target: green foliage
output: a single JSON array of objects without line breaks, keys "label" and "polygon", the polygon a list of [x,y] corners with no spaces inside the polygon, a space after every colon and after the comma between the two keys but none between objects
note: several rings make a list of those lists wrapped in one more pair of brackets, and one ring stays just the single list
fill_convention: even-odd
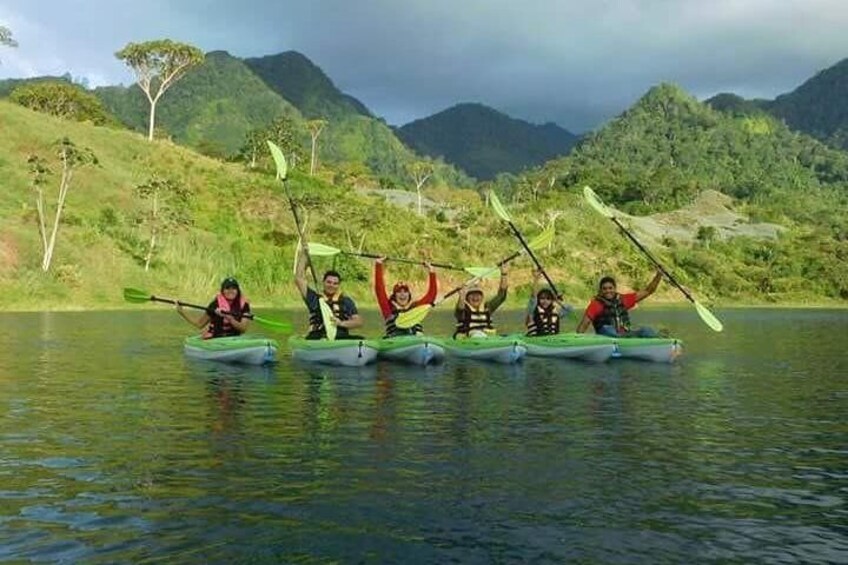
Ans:
[{"label": "green foliage", "polygon": [[99,99],[78,86],[67,82],[51,81],[45,81],[25,84],[15,89],[10,96],[10,100],[30,109],[62,118],[77,121],[89,121],[96,125],[116,125],[117,121],[105,109]]},{"label": "green foliage", "polygon": [[577,141],[577,136],[553,124],[534,125],[507,116],[481,104],[460,104],[430,117],[412,122],[396,130],[403,141],[418,152],[436,158],[441,157],[478,179],[489,180],[504,172],[515,173],[568,153]]},{"label": "green foliage", "polygon": [[285,116],[280,116],[266,126],[253,129],[247,133],[244,143],[239,151],[237,158],[247,164],[249,168],[259,167],[265,170],[273,170],[274,167],[268,150],[267,141],[272,141],[281,149],[290,167],[294,168],[307,162],[306,152],[302,142],[304,132],[300,129],[303,124]]}]

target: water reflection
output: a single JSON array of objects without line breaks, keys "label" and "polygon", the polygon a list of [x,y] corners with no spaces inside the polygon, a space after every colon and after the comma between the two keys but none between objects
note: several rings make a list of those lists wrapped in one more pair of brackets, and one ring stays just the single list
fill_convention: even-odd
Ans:
[{"label": "water reflection", "polygon": [[[848,410],[848,361],[844,355],[848,325],[843,312],[720,313],[734,336],[710,334],[687,312],[667,313],[665,323],[682,331],[687,353],[676,366],[616,361],[599,365],[535,359],[511,367],[465,361],[424,368],[379,363],[358,369],[281,363],[271,367],[233,367],[183,358],[181,344],[185,329],[166,312],[9,315],[0,326],[0,551],[0,559],[88,562],[292,562],[296,561],[471,562],[685,562],[694,559],[734,562],[838,562],[848,550],[844,533],[848,434],[842,421]],[[448,331],[451,318],[434,315],[432,329]],[[658,312],[647,310],[645,324]]]}]

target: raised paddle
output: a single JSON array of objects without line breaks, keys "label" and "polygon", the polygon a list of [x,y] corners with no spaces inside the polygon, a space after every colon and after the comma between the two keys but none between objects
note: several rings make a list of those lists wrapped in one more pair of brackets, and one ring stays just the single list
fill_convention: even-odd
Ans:
[{"label": "raised paddle", "polygon": [[704,306],[697,301],[659,262],[635,237],[631,232],[627,230],[617,218],[613,209],[605,205],[589,186],[585,186],[583,190],[584,197],[591,207],[599,213],[613,221],[619,229],[655,266],[668,280],[675,287],[693,304],[702,320],[714,331],[719,332],[723,331],[723,324]]},{"label": "raised paddle", "polygon": [[[133,288],[123,288],[123,296],[126,301],[132,303],[144,303],[149,301],[176,305],[178,304],[190,308],[207,311],[207,307],[181,301],[174,299],[158,297],[144,290]],[[244,317],[254,321],[259,325],[265,328],[273,331],[288,332],[292,330],[292,324],[288,322],[270,319],[259,316],[252,313],[241,314]],[[226,315],[230,312],[222,312]]]},{"label": "raised paddle", "polygon": [[[433,308],[447,299],[461,291],[465,287],[475,283],[489,274],[495,273],[503,266],[521,255],[526,249],[522,249],[512,254],[498,263],[497,266],[490,268],[488,272],[480,274],[469,280],[437,299],[432,303],[422,304],[405,312],[400,313],[395,321],[395,325],[400,328],[409,328],[422,322]],[[540,249],[545,247],[550,244],[554,236],[554,231],[553,226],[550,226],[527,245],[532,249]]]},{"label": "raised paddle", "polygon": [[538,259],[526,242],[523,236],[513,222],[503,205],[502,205],[494,191],[490,191],[489,196],[492,207],[498,216],[508,223],[511,229],[538,269],[542,274],[559,302],[563,299],[552,280],[548,275]]},{"label": "raised paddle", "polygon": [[[386,257],[377,254],[360,252],[349,252],[327,245],[320,243],[310,242],[308,245],[310,255],[325,257],[334,256],[340,254],[370,259],[377,259],[384,258],[385,260],[402,263],[426,266],[427,262],[416,260],[390,257]],[[430,263],[431,266],[446,270],[463,271],[476,276],[491,272],[492,267],[459,267],[448,264],[438,263]]]},{"label": "raised paddle", "polygon": [[[292,212],[298,234],[298,248],[304,240],[304,235],[297,209],[288,187],[287,182],[287,163],[282,151],[276,144],[269,140],[265,140],[268,146],[275,164],[276,168],[277,177],[281,182]],[[323,324],[326,329],[327,336],[330,341],[334,340],[336,333],[334,321],[331,310],[322,297],[319,297],[319,303]],[[318,286],[318,279],[313,265],[310,258],[310,254],[308,252],[305,259],[309,268],[314,284]],[[296,258],[299,251],[296,248],[295,254]]]}]

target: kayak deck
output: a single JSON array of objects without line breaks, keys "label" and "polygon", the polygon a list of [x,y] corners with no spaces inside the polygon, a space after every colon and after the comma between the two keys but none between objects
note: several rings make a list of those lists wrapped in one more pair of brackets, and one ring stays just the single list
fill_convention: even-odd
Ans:
[{"label": "kayak deck", "polygon": [[672,363],[683,354],[683,342],[675,338],[617,338],[616,343],[616,351],[612,358],[625,359],[631,359],[662,363]]},{"label": "kayak deck", "polygon": [[593,362],[605,362],[616,352],[616,341],[612,338],[590,334],[568,333],[560,333],[555,335],[524,337],[522,339],[527,349],[527,355],[537,357],[549,357],[571,359]]},{"label": "kayak deck", "polygon": [[408,335],[377,339],[379,352],[377,357],[387,360],[421,366],[433,363],[441,363],[445,357],[444,340],[430,336],[416,335]]},{"label": "kayak deck", "polygon": [[445,349],[452,355],[459,358],[471,359],[508,364],[516,363],[522,360],[526,354],[527,350],[521,338],[506,336],[493,336],[484,338],[449,339],[444,341]]},{"label": "kayak deck", "polygon": [[307,362],[341,366],[362,366],[375,361],[378,353],[378,340],[366,339],[358,340],[337,340],[329,341],[325,339],[317,340],[308,340],[300,336],[292,336],[288,342],[293,359]]},{"label": "kayak deck", "polygon": [[187,357],[220,362],[259,365],[276,362],[276,355],[279,347],[278,342],[272,339],[252,336],[239,336],[204,339],[199,336],[189,336],[184,341],[184,352]]}]

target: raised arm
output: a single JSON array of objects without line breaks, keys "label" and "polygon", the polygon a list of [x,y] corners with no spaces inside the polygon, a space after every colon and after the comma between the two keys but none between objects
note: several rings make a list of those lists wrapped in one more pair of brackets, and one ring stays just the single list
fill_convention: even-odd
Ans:
[{"label": "raised arm", "polygon": [[375,260],[374,275],[374,290],[382,316],[385,320],[390,317],[392,313],[391,306],[386,291],[384,276],[384,266],[383,264],[385,259],[382,257]]},{"label": "raised arm", "polygon": [[656,291],[663,277],[663,273],[661,271],[657,270],[654,277],[647,286],[643,289],[636,292],[636,301],[638,302],[646,298],[652,294]]},{"label": "raised arm", "polygon": [[303,298],[306,299],[308,287],[306,275],[306,267],[308,259],[308,244],[304,241],[301,245],[296,264],[295,275],[295,284]]},{"label": "raised arm", "polygon": [[495,312],[504,302],[507,296],[508,286],[508,269],[506,265],[502,265],[500,269],[501,273],[500,282],[497,294],[491,300],[487,302],[486,306],[490,313]]},{"label": "raised arm", "polygon": [[438,290],[438,284],[435,270],[429,262],[427,263],[428,273],[428,288],[426,294],[420,299],[414,302],[414,307],[422,304],[432,304],[436,298]]}]

